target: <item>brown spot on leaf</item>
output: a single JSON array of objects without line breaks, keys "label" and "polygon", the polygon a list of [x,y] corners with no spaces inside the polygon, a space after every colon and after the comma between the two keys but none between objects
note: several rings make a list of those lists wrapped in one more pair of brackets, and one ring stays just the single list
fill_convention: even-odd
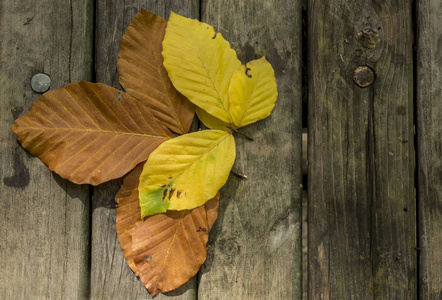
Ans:
[{"label": "brown spot on leaf", "polygon": [[195,231],[201,234],[206,234],[208,233],[206,228],[201,226],[199,226],[199,228]]},{"label": "brown spot on leaf", "polygon": [[[162,199],[163,203],[165,201],[168,194],[168,189],[164,189],[163,191],[163,195]],[[170,193],[169,195],[169,200],[170,198]]]}]

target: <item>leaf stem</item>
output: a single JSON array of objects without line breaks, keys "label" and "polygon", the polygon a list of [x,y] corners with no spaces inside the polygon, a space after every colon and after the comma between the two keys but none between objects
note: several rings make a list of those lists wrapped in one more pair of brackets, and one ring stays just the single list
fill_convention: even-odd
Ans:
[{"label": "leaf stem", "polygon": [[253,141],[254,139],[254,138],[250,136],[245,133],[233,128],[229,126],[226,127],[228,128],[233,131],[233,132],[238,133],[242,135],[246,138]]},{"label": "leaf stem", "polygon": [[244,174],[236,171],[232,169],[231,170],[230,172],[237,176],[238,177],[244,179],[248,179],[247,175]]}]

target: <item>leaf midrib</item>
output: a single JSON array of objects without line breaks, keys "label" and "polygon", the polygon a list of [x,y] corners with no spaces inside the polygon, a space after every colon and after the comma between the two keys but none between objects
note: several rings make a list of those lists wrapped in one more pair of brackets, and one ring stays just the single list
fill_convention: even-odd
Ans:
[{"label": "leaf midrib", "polygon": [[[258,78],[257,79],[253,81],[253,84],[251,92],[247,100],[246,105],[239,121],[238,128],[241,127],[242,127],[242,122],[244,119],[246,113],[252,101],[251,100],[253,94],[255,90],[256,83],[257,83],[259,78],[260,78],[261,73],[259,71],[257,74]],[[245,67],[247,71],[247,63],[245,66]]]},{"label": "leaf midrib", "polygon": [[166,260],[168,259],[170,252],[180,229],[184,218],[188,212],[187,210],[184,210],[181,215],[180,220],[178,224],[171,242],[166,252],[163,262],[159,271],[158,272],[158,277],[163,272]]},{"label": "leaf midrib", "polygon": [[221,96],[220,97],[220,92],[215,85],[215,83],[210,74],[210,70],[207,69],[200,55],[200,54],[195,47],[192,46],[192,48],[197,56],[203,68],[206,72],[209,79],[212,84],[213,89],[215,90],[217,94],[223,109],[226,113],[226,114],[229,119],[230,123],[232,123],[232,119],[228,110],[224,105],[224,102]]},{"label": "leaf midrib", "polygon": [[83,129],[69,128],[47,127],[26,127],[27,129],[42,130],[54,130],[83,132],[100,133],[102,133],[120,135],[139,136],[152,138],[156,138],[168,140],[170,139],[169,137],[158,135],[153,135],[137,133],[115,131],[103,130]]},{"label": "leaf midrib", "polygon": [[[150,44],[151,53],[155,59],[152,60],[154,64],[151,64],[139,55],[129,47],[126,47],[126,49],[133,53],[143,61],[146,62],[153,68],[157,71],[161,80],[156,79],[161,83],[165,91],[167,101],[170,105],[165,105],[172,111],[173,115],[172,120],[175,120],[178,127],[182,132],[183,134],[186,133],[180,118],[179,119],[178,113],[175,107],[164,77],[164,75],[161,68],[162,64],[156,59],[162,60],[162,55],[157,53],[154,48],[153,42],[151,36],[145,38]],[[143,70],[125,58],[121,57],[119,58],[123,60],[129,64],[135,66],[136,69]],[[132,43],[138,43],[132,39]],[[166,103],[156,100],[161,103]],[[135,33],[138,31],[134,29]],[[129,38],[131,37],[126,37]]]},{"label": "leaf midrib", "polygon": [[[170,181],[168,182],[172,182],[174,181],[180,176],[194,164],[198,161],[205,155],[206,155],[224,141],[232,135],[232,133],[230,133],[223,139],[210,148],[204,153],[202,154],[198,157],[191,163],[187,166],[176,176]],[[173,188],[173,185],[172,186]]]}]

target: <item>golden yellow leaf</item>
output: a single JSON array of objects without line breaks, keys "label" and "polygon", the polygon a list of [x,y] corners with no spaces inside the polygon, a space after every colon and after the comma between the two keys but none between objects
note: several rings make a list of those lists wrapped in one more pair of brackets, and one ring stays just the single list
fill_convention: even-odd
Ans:
[{"label": "golden yellow leaf", "polygon": [[230,46],[220,33],[215,33],[213,27],[207,24],[180,16],[172,12],[168,22],[166,32],[163,43],[163,49],[164,65],[174,86],[192,102],[220,120],[228,123],[232,123],[229,111],[228,89],[230,80],[234,72],[240,67],[241,63],[237,58],[236,53]]},{"label": "golden yellow leaf", "polygon": [[165,142],[153,151],[144,167],[143,172],[140,177],[139,192],[141,211],[142,217],[160,213],[170,210],[178,210],[191,209],[202,205],[207,201],[215,196],[218,191],[226,182],[235,159],[235,143],[232,135],[224,131],[218,130],[205,130],[180,136]]},{"label": "golden yellow leaf", "polygon": [[38,157],[53,171],[75,183],[81,184],[86,183],[94,185],[122,176],[133,168],[139,163],[146,160],[151,152],[160,144],[172,137],[171,133],[158,121],[146,107],[127,94],[105,85],[82,81],[70,84],[63,88],[45,93],[35,102],[28,113],[15,121],[11,129],[15,132],[23,147],[32,154]]},{"label": "golden yellow leaf", "polygon": [[242,66],[234,73],[230,83],[229,91],[230,97],[230,105],[229,110],[234,123],[238,127],[245,126],[265,118],[269,116],[275,105],[277,98],[277,89],[274,72],[272,67],[263,56],[262,58],[252,61]]},{"label": "golden yellow leaf", "polygon": [[196,113],[200,121],[208,128],[213,129],[217,129],[225,131],[230,133],[232,130],[230,129],[232,124],[224,122],[216,118],[209,114],[201,108],[197,107],[196,109]]},{"label": "golden yellow leaf", "polygon": [[117,67],[118,67],[120,83],[128,94],[140,101],[144,105],[146,105],[155,117],[170,129],[175,132],[182,134],[188,132],[194,116],[195,106],[174,88],[163,65],[162,48],[162,43],[164,36],[167,22],[162,18],[146,10],[142,9],[135,17],[127,29],[122,39]]}]

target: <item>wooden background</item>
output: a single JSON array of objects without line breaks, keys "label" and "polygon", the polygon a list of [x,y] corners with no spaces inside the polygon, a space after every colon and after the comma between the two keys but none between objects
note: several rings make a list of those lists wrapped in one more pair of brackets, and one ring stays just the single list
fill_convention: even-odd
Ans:
[{"label": "wooden background", "polygon": [[[120,89],[116,64],[121,37],[133,17],[143,7],[167,18],[171,11],[212,24],[229,41],[243,63],[265,55],[274,67],[278,85],[279,99],[270,118],[244,129],[255,141],[237,138],[237,158],[234,168],[249,175],[248,181],[231,176],[221,192],[220,214],[209,240],[208,259],[197,276],[180,288],[156,299],[442,299],[442,3],[438,0],[401,1],[395,0],[194,0],[115,0],[28,1],[1,0],[0,5],[0,235],[0,299],[150,299],[148,292],[127,266],[116,237],[114,197],[122,181],[117,180],[94,187],[75,185],[50,172],[43,163],[23,150],[9,129],[15,119],[25,114],[39,95],[31,89],[30,80],[39,71],[51,75],[51,89],[57,89],[73,81],[86,80],[105,83]],[[366,65],[377,74],[372,85],[363,89],[353,82],[354,69]],[[301,154],[302,131],[308,134],[308,150]],[[302,162],[309,167],[302,177]],[[302,223],[303,212],[309,223]],[[308,259],[302,257],[308,248]]]}]

